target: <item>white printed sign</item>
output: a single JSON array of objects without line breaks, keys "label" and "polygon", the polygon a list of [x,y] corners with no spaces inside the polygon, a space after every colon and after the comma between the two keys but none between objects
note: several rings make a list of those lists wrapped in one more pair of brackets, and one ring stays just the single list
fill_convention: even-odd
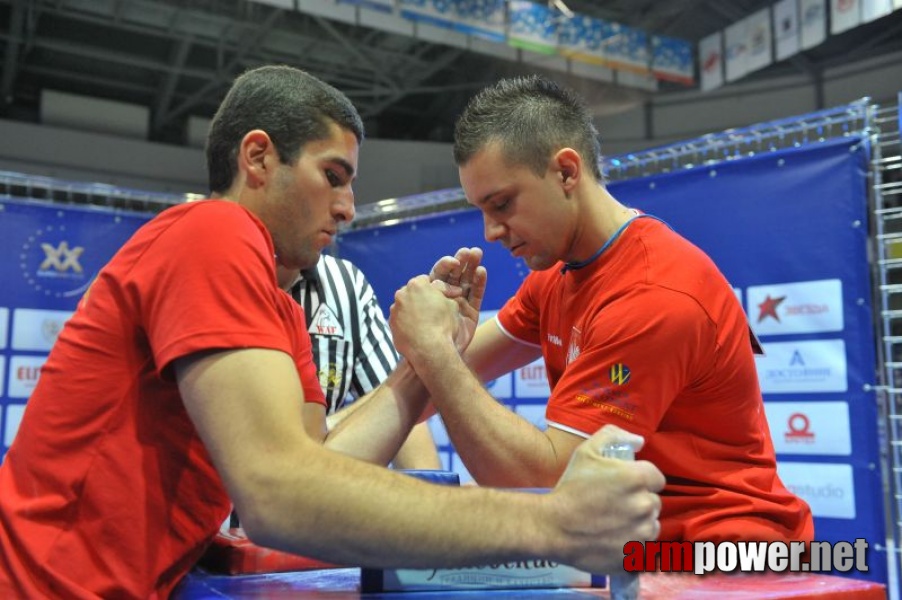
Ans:
[{"label": "white printed sign", "polygon": [[11,404],[6,407],[4,434],[4,445],[7,447],[11,446],[16,435],[25,409],[26,404]]},{"label": "white printed sign", "polygon": [[514,380],[515,384],[514,393],[517,398],[548,398],[550,395],[550,391],[544,359],[540,358],[527,365],[516,370],[514,374]]},{"label": "white printed sign", "polygon": [[72,311],[64,311],[29,309],[15,309],[13,315],[13,333],[11,346],[13,350],[38,351],[50,351],[65,323],[72,315]]},{"label": "white printed sign", "polygon": [[762,393],[795,393],[846,392],[848,386],[845,344],[843,340],[822,340],[820,341],[774,342],[764,344],[765,355],[756,357],[755,361]]},{"label": "white printed sign", "polygon": [[7,347],[9,314],[9,309],[4,307],[0,307],[0,349],[4,349]]},{"label": "white printed sign", "polygon": [[752,286],[747,289],[749,323],[758,336],[805,333],[835,332],[842,331],[844,327],[842,285],[839,279],[813,281],[759,286]]},{"label": "white printed sign", "polygon": [[765,402],[765,410],[775,449],[778,454],[793,454],[847,456],[852,454],[849,408],[847,402],[817,402]]},{"label": "white printed sign", "polygon": [[46,356],[25,356],[17,355],[11,357],[9,371],[8,398],[29,398],[39,379],[41,368],[46,360]]},{"label": "white printed sign", "polygon": [[778,474],[788,490],[800,497],[808,503],[815,517],[823,517],[845,519],[856,519],[854,484],[852,466],[845,464],[834,464],[779,462],[778,467]]}]

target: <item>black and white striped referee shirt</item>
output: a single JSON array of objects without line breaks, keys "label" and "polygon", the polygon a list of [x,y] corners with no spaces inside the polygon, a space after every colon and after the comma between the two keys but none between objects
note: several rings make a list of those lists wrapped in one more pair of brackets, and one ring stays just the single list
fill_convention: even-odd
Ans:
[{"label": "black and white striped referee shirt", "polygon": [[289,293],[304,309],[309,334],[311,338],[314,362],[317,366],[320,383],[328,403],[328,414],[332,414],[347,402],[363,395],[379,385],[397,365],[398,356],[392,344],[390,330],[371,286],[361,271],[349,261],[323,254],[315,268],[302,271],[299,278],[291,287]]}]

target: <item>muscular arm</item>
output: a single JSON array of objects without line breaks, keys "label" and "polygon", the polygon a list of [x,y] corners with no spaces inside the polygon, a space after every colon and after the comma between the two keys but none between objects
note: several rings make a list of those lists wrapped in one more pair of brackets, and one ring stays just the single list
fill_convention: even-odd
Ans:
[{"label": "muscular arm", "polygon": [[435,335],[423,335],[425,321],[438,312],[429,302],[430,291],[413,280],[405,289],[392,314],[395,339],[404,344],[414,368],[429,391],[433,404],[441,415],[454,447],[475,479],[481,484],[508,487],[525,487],[552,486],[561,476],[573,451],[584,438],[555,429],[542,431],[494,399],[483,387],[481,381],[487,381],[533,361],[541,355],[540,349],[513,340],[505,335],[493,319],[479,326],[464,356],[466,365],[451,344],[434,344]]},{"label": "muscular arm", "polygon": [[465,355],[466,365],[449,351],[422,355],[414,366],[428,388],[434,405],[440,414],[455,448],[476,481],[483,485],[511,487],[551,487],[558,480],[574,450],[584,438],[552,428],[543,432],[496,400],[485,390],[480,381],[487,381],[531,362],[540,356],[540,349],[517,342],[504,335],[495,321],[491,320],[480,325]]},{"label": "muscular arm", "polygon": [[292,360],[282,352],[262,349],[245,349],[192,355],[175,361],[175,371],[185,406],[243,520],[248,535],[258,544],[340,563],[388,567],[456,566],[543,557],[595,571],[614,568],[622,562],[622,546],[629,539],[655,539],[660,502],[654,492],[664,484],[660,473],[649,463],[623,463],[602,459],[594,445],[585,445],[555,493],[538,495],[474,488],[460,489],[432,485],[328,451],[308,435],[296,414],[303,397]]}]

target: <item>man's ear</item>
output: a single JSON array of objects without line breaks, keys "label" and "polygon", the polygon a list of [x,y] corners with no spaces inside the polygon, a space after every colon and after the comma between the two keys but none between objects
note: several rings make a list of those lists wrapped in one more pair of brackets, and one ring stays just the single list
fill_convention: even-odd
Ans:
[{"label": "man's ear", "polygon": [[563,186],[567,194],[575,188],[581,176],[582,160],[580,154],[572,148],[566,147],[556,152],[552,159],[553,167]]},{"label": "man's ear", "polygon": [[249,132],[242,138],[239,148],[237,160],[239,171],[244,171],[246,184],[251,188],[257,188],[263,185],[269,176],[273,163],[272,159],[276,151],[271,139],[265,131],[257,129]]}]

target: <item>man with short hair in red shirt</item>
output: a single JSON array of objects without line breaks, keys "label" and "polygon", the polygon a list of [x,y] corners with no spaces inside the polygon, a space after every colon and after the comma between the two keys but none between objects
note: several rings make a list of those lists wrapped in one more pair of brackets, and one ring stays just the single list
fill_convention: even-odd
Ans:
[{"label": "man with short hair in red shirt", "polygon": [[[166,598],[200,555],[235,503],[247,535],[257,544],[342,564],[393,567],[449,567],[541,557],[598,572],[619,565],[626,541],[656,535],[663,477],[651,463],[628,465],[601,458],[599,445],[620,439],[641,445],[641,438],[611,428],[578,451],[559,487],[548,496],[432,485],[334,452],[386,465],[424,411],[424,383],[403,363],[361,406],[328,433],[325,426],[325,408],[300,307],[276,283],[275,264],[294,269],[310,268],[354,210],[352,187],[363,129],[359,115],[345,95],[306,73],[289,67],[260,67],[237,78],[212,122],[207,148],[211,191],[216,198],[167,209],[140,229],[102,269],[53,347],[13,444],[0,467],[0,598]],[[471,303],[442,297],[440,326],[428,328],[435,343],[466,346],[472,334],[485,281],[484,270],[473,270]]]},{"label": "man with short hair in red shirt", "polygon": [[[421,334],[442,298],[422,277],[398,292],[391,320],[396,346],[425,380],[457,452],[478,484],[500,486],[552,486],[558,481],[575,447],[608,423],[644,436],[647,442],[638,456],[654,463],[665,475],[661,540],[811,540],[814,526],[808,505],[785,488],[777,475],[775,455],[764,413],[746,318],[730,284],[705,254],[658,219],[620,204],[603,186],[597,132],[581,99],[541,76],[503,80],[474,97],[456,124],[454,154],[468,201],[483,212],[486,241],[500,243],[533,270],[495,318],[480,325],[463,361],[447,346],[437,347]],[[486,382],[543,356],[551,390],[546,412],[548,429],[543,432],[493,399],[470,370]],[[482,257],[479,249],[464,249],[438,262],[432,276],[456,284]]]}]

